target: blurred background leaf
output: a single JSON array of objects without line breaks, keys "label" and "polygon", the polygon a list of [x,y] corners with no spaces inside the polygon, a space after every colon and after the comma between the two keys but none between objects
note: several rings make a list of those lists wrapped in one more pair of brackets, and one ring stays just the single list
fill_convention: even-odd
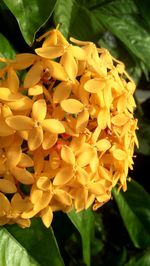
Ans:
[{"label": "blurred background leaf", "polygon": [[124,265],[127,266],[149,266],[150,264],[150,252],[149,250],[145,252],[144,252],[141,254],[132,258],[127,264]]}]

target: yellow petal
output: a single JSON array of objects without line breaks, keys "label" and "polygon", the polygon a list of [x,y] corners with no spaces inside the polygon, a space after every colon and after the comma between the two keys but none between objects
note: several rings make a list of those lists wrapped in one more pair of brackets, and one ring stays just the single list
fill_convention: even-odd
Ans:
[{"label": "yellow petal", "polygon": [[94,155],[95,157],[95,153],[93,149],[91,148],[87,149],[86,149],[82,152],[81,152],[77,158],[77,162],[81,168],[82,167],[83,167],[89,164],[90,164],[90,163],[93,158]]},{"label": "yellow petal", "polygon": [[33,120],[30,118],[25,116],[19,115],[15,115],[17,116],[13,116],[6,118],[6,121],[7,125],[16,130],[28,130],[32,128],[34,124],[33,125]]},{"label": "yellow petal", "polygon": [[72,37],[70,37],[70,41],[78,45],[84,46],[90,44],[92,43],[88,41],[81,41],[76,39]]},{"label": "yellow petal", "polygon": [[84,85],[84,89],[89,92],[92,93],[97,93],[105,87],[105,80],[101,79],[91,79],[87,81]]},{"label": "yellow petal", "polygon": [[114,125],[118,126],[122,126],[129,121],[129,117],[124,114],[119,114],[117,115],[113,117],[112,117],[111,121]]},{"label": "yellow petal", "polygon": [[82,168],[81,167],[77,167],[76,176],[76,180],[78,183],[82,185],[86,185],[88,181],[89,177],[88,173]]},{"label": "yellow petal", "polygon": [[37,188],[42,189],[40,190],[46,191],[50,189],[51,188],[51,184],[50,179],[46,176],[41,176],[37,181],[36,186],[37,184]]},{"label": "yellow petal", "polygon": [[16,93],[15,94],[11,93],[11,92],[8,88],[4,87],[1,87],[0,90],[0,100],[7,101],[16,101],[22,98],[22,94]]},{"label": "yellow petal", "polygon": [[77,63],[76,61],[70,52],[65,52],[61,58],[60,62],[64,68],[70,79],[70,80],[74,80],[76,78],[78,70]]},{"label": "yellow petal", "polygon": [[101,130],[102,129],[98,126],[97,126],[92,135],[92,142],[94,145],[97,141],[97,140],[99,137]]},{"label": "yellow petal", "polygon": [[130,80],[127,84],[127,88],[133,95],[133,93],[135,90],[136,86],[134,82],[130,82]]},{"label": "yellow petal", "polygon": [[31,209],[33,210],[23,212],[21,215],[21,218],[26,219],[28,219],[33,217],[41,210],[37,210]]},{"label": "yellow petal", "polygon": [[71,167],[65,167],[60,169],[59,171],[56,175],[54,179],[53,184],[54,185],[58,186],[66,184],[72,179],[74,174],[73,167],[69,166]]},{"label": "yellow petal", "polygon": [[84,132],[84,131],[87,126],[89,118],[89,113],[86,109],[84,110],[78,115],[77,119],[76,128],[77,132]]},{"label": "yellow petal", "polygon": [[52,197],[52,193],[48,191],[44,191],[42,197],[40,199],[37,203],[36,205],[35,203],[34,209],[37,213],[38,212],[40,211],[49,205],[50,201]]},{"label": "yellow petal", "polygon": [[75,200],[75,208],[77,211],[78,212],[84,209],[85,209],[85,207],[87,202],[88,194],[88,190],[86,189],[79,189],[76,191]]},{"label": "yellow petal", "polygon": [[54,88],[53,101],[54,103],[58,103],[68,98],[71,92],[71,86],[70,82],[61,82],[58,86]]},{"label": "yellow petal", "polygon": [[8,87],[10,88],[11,92],[15,93],[16,92],[18,91],[19,85],[19,79],[16,73],[13,68],[10,68],[8,71],[8,75],[7,79],[8,83]]},{"label": "yellow petal", "polygon": [[2,193],[0,191],[0,216],[2,216],[9,212],[10,208],[10,203],[6,196]]},{"label": "yellow petal", "polygon": [[29,95],[34,96],[39,95],[43,93],[43,86],[41,85],[36,85],[34,86],[30,88],[29,87],[28,94]]},{"label": "yellow petal", "polygon": [[65,129],[65,131],[68,135],[73,136],[78,136],[78,134],[74,131],[76,130],[72,130],[68,123],[66,121],[62,121],[63,125]]},{"label": "yellow petal", "polygon": [[28,145],[30,150],[32,151],[38,148],[42,144],[43,138],[43,131],[41,127],[35,127],[31,129],[28,136]]},{"label": "yellow petal", "polygon": [[60,189],[55,189],[54,191],[55,199],[65,205],[70,206],[72,204],[72,200],[70,194],[65,191],[64,191]]},{"label": "yellow petal", "polygon": [[19,145],[14,144],[14,145],[12,144],[8,149],[6,152],[7,157],[8,161],[8,163],[9,167],[13,167],[17,165],[19,162],[21,158],[21,146]]},{"label": "yellow petal", "polygon": [[43,210],[42,209],[41,215],[42,221],[44,225],[48,228],[49,228],[52,222],[53,217],[53,213],[51,208],[52,207],[48,206]]},{"label": "yellow petal", "polygon": [[21,156],[18,166],[22,168],[31,167],[35,164],[34,163],[30,156],[24,153],[22,153]]},{"label": "yellow petal", "polygon": [[12,115],[12,112],[9,106],[8,107],[9,103],[6,104],[8,105],[4,104],[1,108],[1,114],[3,118],[5,118]]},{"label": "yellow petal", "polygon": [[44,150],[50,149],[51,148],[56,144],[58,137],[58,135],[56,134],[51,133],[47,132],[44,133],[44,134],[42,146]]},{"label": "yellow petal", "polygon": [[17,189],[15,185],[12,181],[4,179],[0,179],[0,191],[4,193],[14,193],[18,190]]},{"label": "yellow petal", "polygon": [[64,51],[64,50],[63,46],[43,46],[45,47],[35,49],[35,51],[39,56],[49,59],[54,59],[59,57],[63,55]]},{"label": "yellow petal", "polygon": [[60,134],[65,132],[65,129],[63,125],[59,120],[53,119],[45,119],[42,123],[42,125],[43,129],[49,132],[57,134],[61,133]]},{"label": "yellow petal", "polygon": [[11,170],[13,174],[17,180],[24,184],[33,184],[34,182],[34,180],[33,175],[26,170],[18,167],[13,167]]},{"label": "yellow petal", "polygon": [[41,199],[43,194],[43,191],[39,189],[38,189],[33,186],[31,190],[30,196],[31,200],[32,203],[34,204],[38,203],[36,202]]},{"label": "yellow petal", "polygon": [[34,102],[32,109],[32,115],[33,119],[39,122],[43,121],[45,119],[47,110],[46,105],[46,103],[44,99],[39,99],[41,100],[36,100],[38,101]]},{"label": "yellow petal", "polygon": [[111,173],[105,168],[103,166],[99,166],[98,170],[99,174],[99,175],[101,178],[102,179],[103,178],[109,181],[113,180],[112,179]]},{"label": "yellow petal", "polygon": [[35,85],[39,82],[42,76],[43,70],[43,68],[40,62],[38,62],[34,64],[27,73],[24,80],[24,84],[23,84],[25,88],[33,87]]},{"label": "yellow petal", "polygon": [[86,67],[86,60],[84,61],[78,61],[78,71],[77,76],[82,76],[85,71]]},{"label": "yellow petal", "polygon": [[106,84],[105,88],[104,89],[104,98],[105,104],[108,110],[110,110],[111,105],[112,101],[111,87],[110,86]]},{"label": "yellow petal", "polygon": [[98,120],[98,125],[100,129],[104,129],[108,126],[106,125],[109,125],[110,117],[110,115],[107,109],[101,109],[99,112],[97,120]]},{"label": "yellow petal", "polygon": [[26,97],[22,97],[22,99],[19,99],[19,100],[7,103],[7,104],[10,108],[12,110],[21,111],[28,110],[32,108],[33,102],[30,98]]},{"label": "yellow petal", "polygon": [[89,192],[90,192],[96,195],[104,194],[105,193],[105,189],[103,185],[99,182],[91,183],[93,182],[89,183],[88,188],[89,186]]},{"label": "yellow petal", "polygon": [[[49,37],[48,35],[47,37],[44,41],[42,45],[42,47],[54,46],[57,45],[57,36],[56,31],[52,31],[49,33]],[[40,37],[38,40],[39,41],[40,41]],[[37,39],[35,40],[37,41]]]},{"label": "yellow petal", "polygon": [[73,152],[70,147],[69,147],[65,145],[63,145],[61,151],[61,158],[67,163],[73,165],[75,164],[75,156]]},{"label": "yellow petal", "polygon": [[31,226],[31,222],[30,219],[24,219],[20,218],[18,219],[17,219],[16,223],[22,228],[26,228]]},{"label": "yellow petal", "polygon": [[81,47],[70,45],[69,48],[69,50],[73,56],[74,57],[78,60],[86,60],[86,53],[85,52]]},{"label": "yellow petal", "polygon": [[33,54],[25,53],[21,53],[23,54],[18,54],[16,55],[16,59],[14,63],[13,62],[13,67],[18,70],[26,69],[27,68],[32,65],[37,58],[37,56]]},{"label": "yellow petal", "polygon": [[64,111],[69,113],[74,114],[82,111],[84,107],[84,105],[79,101],[75,99],[66,99],[68,100],[64,100],[61,102],[61,106]]},{"label": "yellow petal", "polygon": [[105,139],[103,139],[99,140],[96,144],[96,148],[97,147],[99,151],[103,151],[103,152],[107,150],[111,147],[111,144],[109,140]]},{"label": "yellow petal", "polygon": [[15,130],[11,128],[6,124],[4,120],[0,120],[0,135],[1,137],[5,137],[11,135],[15,132]]},{"label": "yellow petal", "polygon": [[68,79],[67,72],[66,74],[65,70],[61,64],[54,61],[49,61],[51,60],[45,62],[45,63],[48,68],[49,68],[50,74],[54,79],[62,81],[66,81]]},{"label": "yellow petal", "polygon": [[120,160],[124,160],[128,157],[127,156],[126,152],[120,149],[116,149],[113,151],[113,155],[115,159]]}]

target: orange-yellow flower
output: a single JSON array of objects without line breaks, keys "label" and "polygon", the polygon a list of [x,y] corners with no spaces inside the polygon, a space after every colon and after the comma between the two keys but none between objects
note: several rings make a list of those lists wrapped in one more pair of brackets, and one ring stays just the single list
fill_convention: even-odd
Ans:
[{"label": "orange-yellow flower", "polygon": [[[55,211],[61,210],[67,212],[74,208],[78,212],[91,206],[96,210],[111,198],[111,191],[116,184],[125,191],[127,187],[128,168],[133,169],[133,162],[134,144],[139,145],[136,137],[137,121],[132,114],[136,106],[133,96],[135,84],[131,77],[126,73],[124,64],[111,56],[106,49],[96,47],[94,43],[81,41],[71,38],[70,44],[59,31],[55,29],[44,34],[37,41],[44,39],[42,47],[35,49],[35,54],[18,54],[14,60],[0,58],[1,62],[5,63],[4,68],[0,70],[0,191],[0,225],[15,223],[24,228],[30,226],[30,217],[40,216],[46,228],[50,226]],[[24,79],[20,83],[18,71],[27,70]],[[11,193],[11,201],[7,195]]]}]

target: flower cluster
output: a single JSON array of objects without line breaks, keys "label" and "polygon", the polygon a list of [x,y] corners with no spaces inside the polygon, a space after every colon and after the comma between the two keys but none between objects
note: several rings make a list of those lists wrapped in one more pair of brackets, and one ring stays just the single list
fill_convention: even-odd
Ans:
[{"label": "flower cluster", "polygon": [[135,88],[135,84],[125,71],[124,64],[112,57],[106,49],[98,48],[91,42],[84,42],[71,38],[71,45],[56,28],[55,29],[45,34],[36,41],[44,40],[41,48],[35,49],[35,54],[17,54],[14,60],[0,58],[0,62],[4,62],[4,66],[0,71],[0,225],[8,223],[16,223],[24,228],[30,226],[30,218],[37,216],[41,218],[46,227],[50,226],[53,216],[53,212],[60,210],[67,212],[74,208],[78,212],[92,205],[94,211],[111,198],[111,190],[118,183],[120,189],[126,190],[126,181],[129,167],[132,170],[134,145],[137,141],[135,131],[137,127],[137,120],[132,116],[135,105],[133,95]]}]

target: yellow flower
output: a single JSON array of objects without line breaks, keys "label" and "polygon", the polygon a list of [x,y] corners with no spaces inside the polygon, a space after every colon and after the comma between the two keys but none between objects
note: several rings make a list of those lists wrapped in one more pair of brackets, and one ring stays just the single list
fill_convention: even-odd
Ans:
[{"label": "yellow flower", "polygon": [[[15,130],[20,131],[28,131],[28,141],[29,149],[33,150],[37,149],[42,143],[44,149],[48,149],[49,148],[55,144],[57,140],[57,135],[58,133],[62,133],[66,132],[61,122],[55,119],[45,119],[46,117],[47,108],[46,107],[46,103],[44,99],[41,99],[34,102],[32,109],[32,116],[31,118],[26,116],[16,115],[6,118],[6,122],[9,126]],[[43,129],[46,132],[43,136]]]},{"label": "yellow flower", "polygon": [[[14,60],[0,58],[1,62],[5,63],[4,68],[0,70],[0,186],[0,225],[15,223],[24,228],[30,226],[30,217],[40,216],[46,228],[50,226],[55,211],[61,210],[67,212],[74,208],[78,212],[91,206],[96,210],[111,198],[111,190],[118,183],[118,189],[127,190],[128,169],[133,169],[133,161],[134,145],[138,145],[136,134],[137,124],[137,119],[134,119],[133,112],[136,106],[133,96],[135,88],[134,82],[126,72],[124,64],[111,56],[106,49],[96,47],[94,43],[81,41],[71,38],[71,45],[59,31],[55,29],[47,32],[36,41],[44,40],[41,48],[34,49],[36,54],[18,54]],[[22,82],[20,84],[18,71],[27,70]],[[9,200],[8,194],[11,194],[11,200]]]}]

